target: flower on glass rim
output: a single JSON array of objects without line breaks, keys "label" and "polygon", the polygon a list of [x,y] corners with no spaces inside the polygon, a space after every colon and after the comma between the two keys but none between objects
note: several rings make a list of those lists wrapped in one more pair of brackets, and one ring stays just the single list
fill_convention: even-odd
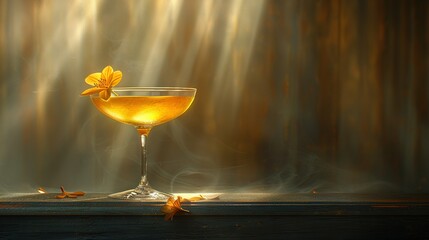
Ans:
[{"label": "flower on glass rim", "polygon": [[81,93],[81,95],[90,95],[94,94],[99,93],[100,98],[106,101],[109,99],[112,92],[112,87],[116,86],[120,82],[122,78],[122,71],[114,71],[111,66],[106,66],[101,73],[93,73],[88,76],[85,80],[86,83],[94,87],[86,90]]}]

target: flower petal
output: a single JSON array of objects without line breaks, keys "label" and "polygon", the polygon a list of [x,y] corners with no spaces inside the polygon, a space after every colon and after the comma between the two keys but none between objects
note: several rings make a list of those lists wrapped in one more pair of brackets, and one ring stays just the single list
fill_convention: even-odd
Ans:
[{"label": "flower petal", "polygon": [[85,194],[85,192],[79,191],[77,192],[73,192],[70,194],[74,195],[79,196],[84,196]]},{"label": "flower petal", "polygon": [[101,92],[102,91],[106,89],[100,88],[95,87],[93,88],[87,89],[80,94],[84,96],[90,95]]},{"label": "flower petal", "polygon": [[165,206],[162,206],[161,211],[164,213],[169,213],[176,212],[178,211],[175,207],[167,205],[163,205]]},{"label": "flower petal", "polygon": [[115,86],[121,81],[122,77],[122,72],[120,71],[115,71],[114,73],[113,71],[113,75],[110,86]]},{"label": "flower petal", "polygon": [[101,78],[106,80],[108,84],[109,83],[110,83],[112,79],[113,69],[111,66],[106,66],[102,71],[101,76],[102,74]]},{"label": "flower petal", "polygon": [[182,198],[180,196],[174,201],[173,205],[175,208],[179,209],[183,208],[181,206],[181,202]]},{"label": "flower petal", "polygon": [[92,86],[96,86],[96,84],[98,84],[101,78],[101,73],[93,73],[89,75],[85,80],[86,83]]},{"label": "flower petal", "polygon": [[110,97],[111,93],[111,89],[109,87],[108,89],[104,89],[99,93],[99,97],[104,100],[107,101]]},{"label": "flower petal", "polygon": [[174,204],[175,199],[173,197],[169,197],[169,199],[167,201],[166,205],[173,206]]},{"label": "flower petal", "polygon": [[169,220],[172,221],[174,216],[176,213],[176,212],[172,213],[169,213],[164,216],[164,220],[167,221]]},{"label": "flower petal", "polygon": [[59,194],[61,195],[57,195],[56,198],[58,199],[62,199],[66,197],[66,195],[64,194]]}]

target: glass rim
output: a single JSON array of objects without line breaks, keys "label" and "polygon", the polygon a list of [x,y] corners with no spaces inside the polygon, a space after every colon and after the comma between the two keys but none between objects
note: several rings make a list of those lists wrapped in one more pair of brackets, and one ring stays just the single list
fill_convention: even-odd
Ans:
[{"label": "glass rim", "polygon": [[116,92],[136,91],[147,91],[145,92],[154,91],[162,92],[165,91],[188,91],[194,91],[198,90],[196,88],[186,87],[113,87],[112,90]]}]

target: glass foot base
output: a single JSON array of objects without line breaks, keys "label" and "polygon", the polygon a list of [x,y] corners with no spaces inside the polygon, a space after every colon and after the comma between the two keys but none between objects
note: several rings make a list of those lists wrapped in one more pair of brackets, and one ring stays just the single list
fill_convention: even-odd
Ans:
[{"label": "glass foot base", "polygon": [[165,193],[155,190],[150,187],[137,187],[137,188],[117,193],[111,194],[108,196],[111,198],[119,199],[124,200],[133,200],[137,201],[154,200],[166,200],[170,197],[174,197],[173,196],[172,194]]}]

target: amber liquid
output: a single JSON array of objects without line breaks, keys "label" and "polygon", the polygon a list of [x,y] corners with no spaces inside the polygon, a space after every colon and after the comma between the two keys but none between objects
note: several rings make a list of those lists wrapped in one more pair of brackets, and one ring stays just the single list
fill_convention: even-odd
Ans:
[{"label": "amber liquid", "polygon": [[149,128],[169,121],[183,114],[190,106],[194,98],[189,96],[112,96],[107,102],[97,97],[91,97],[92,101],[99,111],[111,118],[117,121],[143,128]]}]

